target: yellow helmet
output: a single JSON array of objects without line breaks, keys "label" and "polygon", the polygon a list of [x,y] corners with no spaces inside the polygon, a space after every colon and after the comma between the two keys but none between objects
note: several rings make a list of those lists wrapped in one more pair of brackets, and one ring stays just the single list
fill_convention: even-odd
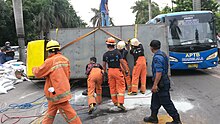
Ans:
[{"label": "yellow helmet", "polygon": [[131,45],[136,46],[138,46],[140,43],[137,38],[134,38],[130,40]]},{"label": "yellow helmet", "polygon": [[53,40],[51,40],[47,43],[46,47],[46,51],[48,51],[52,49],[55,49],[56,48],[60,50],[60,45],[57,41]]},{"label": "yellow helmet", "polygon": [[117,49],[122,50],[120,49],[124,49],[126,45],[124,41],[119,41],[117,44]]},{"label": "yellow helmet", "polygon": [[109,37],[106,41],[106,44],[111,45],[115,45],[116,43],[115,39],[113,37]]}]

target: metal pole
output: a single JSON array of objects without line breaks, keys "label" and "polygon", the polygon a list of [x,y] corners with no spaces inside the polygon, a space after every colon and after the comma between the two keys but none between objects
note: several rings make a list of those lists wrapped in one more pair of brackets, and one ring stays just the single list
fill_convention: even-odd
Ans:
[{"label": "metal pole", "polygon": [[171,7],[172,10],[170,11],[173,12],[173,0],[171,0],[172,9]]},{"label": "metal pole", "polygon": [[201,11],[201,0],[193,0],[193,11]]},{"label": "metal pole", "polygon": [[152,11],[151,4],[151,0],[148,0],[148,4],[149,16],[149,20],[152,19]]},{"label": "metal pole", "polygon": [[15,23],[18,40],[19,48],[19,58],[21,61],[25,62],[25,48],[24,35],[25,35],[24,31],[23,16],[22,1],[23,0],[12,0],[13,4],[13,10],[15,19]]}]

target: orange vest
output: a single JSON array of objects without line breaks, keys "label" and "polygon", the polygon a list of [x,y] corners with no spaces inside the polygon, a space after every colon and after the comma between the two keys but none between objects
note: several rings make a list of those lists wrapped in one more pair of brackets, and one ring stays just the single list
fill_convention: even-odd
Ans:
[{"label": "orange vest", "polygon": [[[70,63],[68,59],[59,53],[57,54],[53,54],[48,57],[45,61],[43,65],[39,67],[35,67],[32,69],[33,73],[36,77],[41,78],[46,77],[46,81],[45,83],[44,90],[47,100],[55,104],[61,103],[71,99],[72,96],[70,90],[70,85],[69,81],[70,77]],[[54,87],[55,93],[50,92],[47,90],[51,87]]]}]

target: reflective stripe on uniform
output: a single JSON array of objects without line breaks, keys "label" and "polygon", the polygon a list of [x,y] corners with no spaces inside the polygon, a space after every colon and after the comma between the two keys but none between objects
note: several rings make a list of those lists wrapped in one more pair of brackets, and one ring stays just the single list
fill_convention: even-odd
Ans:
[{"label": "reflective stripe on uniform", "polygon": [[53,119],[55,118],[55,116],[47,115],[48,118]]},{"label": "reflective stripe on uniform", "polygon": [[128,88],[131,88],[131,85],[127,85]]},{"label": "reflective stripe on uniform", "polygon": [[124,94],[120,93],[116,96],[124,96]]},{"label": "reflective stripe on uniform", "polygon": [[145,86],[143,83],[141,86]]},{"label": "reflective stripe on uniform", "polygon": [[117,96],[117,94],[111,94],[112,98],[114,96]]},{"label": "reflective stripe on uniform", "polygon": [[102,96],[102,94],[95,94],[98,96]]},{"label": "reflective stripe on uniform", "polygon": [[138,85],[134,84],[132,84],[132,87],[138,87]]},{"label": "reflective stripe on uniform", "polygon": [[46,97],[48,101],[50,101],[54,102],[59,100],[71,94],[71,92],[70,91],[66,91],[65,93],[58,95],[52,98],[50,97]]},{"label": "reflective stripe on uniform", "polygon": [[95,96],[88,96],[88,98],[93,98]]},{"label": "reflective stripe on uniform", "polygon": [[65,110],[60,109],[60,110],[63,115],[63,116],[68,123],[69,123],[74,120],[78,117],[76,114],[73,118],[69,119],[68,118],[64,111]]},{"label": "reflective stripe on uniform", "polygon": [[52,70],[56,70],[58,68],[63,67],[67,67],[69,65],[67,64],[58,64],[54,66],[50,69]]}]

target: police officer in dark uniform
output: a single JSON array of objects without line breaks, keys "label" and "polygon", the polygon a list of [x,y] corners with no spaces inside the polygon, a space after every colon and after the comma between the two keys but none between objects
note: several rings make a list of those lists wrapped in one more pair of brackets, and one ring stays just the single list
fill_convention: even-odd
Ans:
[{"label": "police officer in dark uniform", "polygon": [[145,117],[144,120],[145,122],[158,123],[158,117],[157,119],[158,110],[159,110],[162,105],[167,112],[173,119],[173,121],[172,122],[168,122],[165,124],[181,124],[180,118],[176,108],[175,107],[171,99],[169,91],[170,87],[170,81],[168,75],[168,58],[166,54],[160,50],[161,45],[160,41],[156,40],[152,40],[150,44],[151,50],[154,54],[154,55],[152,63],[153,83],[154,82],[153,86],[151,90],[152,91],[151,108],[151,116],[149,117]]}]

